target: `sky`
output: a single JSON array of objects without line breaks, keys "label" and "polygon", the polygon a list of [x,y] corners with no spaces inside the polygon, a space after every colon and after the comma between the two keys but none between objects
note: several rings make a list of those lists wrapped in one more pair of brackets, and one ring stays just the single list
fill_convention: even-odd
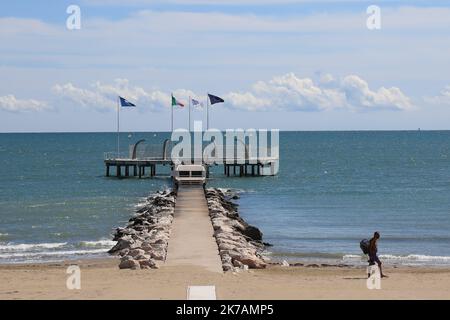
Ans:
[{"label": "sky", "polygon": [[[0,10],[0,132],[91,132],[116,131],[117,95],[123,96],[138,106],[121,110],[121,131],[170,131],[170,94],[187,105],[190,97],[205,102],[207,92],[220,96],[226,102],[210,107],[210,127],[221,129],[234,128],[260,128],[288,130],[450,130],[450,4],[446,1],[229,0],[133,0],[129,1],[105,0],[52,1],[48,0],[2,2]],[[80,7],[80,29],[68,30],[66,20],[73,21],[67,10],[71,4]],[[174,109],[175,128],[188,128],[188,107]],[[372,30],[367,27],[367,20],[373,21],[373,12],[366,12],[371,4],[380,7],[380,28]],[[205,109],[197,108],[192,110],[192,120],[206,120]]]}]

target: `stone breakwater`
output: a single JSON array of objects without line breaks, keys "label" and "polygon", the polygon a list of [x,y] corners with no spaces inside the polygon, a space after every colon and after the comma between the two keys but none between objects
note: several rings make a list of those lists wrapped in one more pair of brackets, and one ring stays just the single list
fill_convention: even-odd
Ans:
[{"label": "stone breakwater", "polygon": [[262,234],[259,229],[246,223],[238,214],[238,205],[230,200],[238,198],[238,195],[229,190],[223,191],[220,189],[206,189],[206,197],[216,240],[218,246],[224,272],[225,271],[233,271],[241,269],[253,268],[260,269],[264,268],[268,265],[266,259],[262,254],[265,249],[265,245],[262,241]]},{"label": "stone breakwater", "polygon": [[121,256],[119,268],[124,269],[153,269],[158,268],[158,262],[165,260],[166,256],[171,226],[173,219],[176,197],[176,193],[170,190],[165,190],[152,195],[140,206],[136,213],[129,221],[126,227],[122,228],[117,228],[114,235],[114,240],[118,243],[108,252],[113,255]]}]

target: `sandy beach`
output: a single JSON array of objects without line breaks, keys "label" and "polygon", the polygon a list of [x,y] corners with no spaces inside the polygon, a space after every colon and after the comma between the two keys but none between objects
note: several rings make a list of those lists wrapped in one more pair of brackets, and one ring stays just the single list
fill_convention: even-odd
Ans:
[{"label": "sandy beach", "polygon": [[[118,259],[100,259],[71,262],[27,265],[0,265],[0,299],[158,299],[186,299],[186,289],[188,285],[216,285],[217,299],[450,299],[450,269],[404,267],[394,268],[385,268],[390,277],[382,280],[382,290],[368,290],[366,286],[365,269],[349,267],[290,267],[272,266],[264,270],[243,271],[238,273],[219,273],[192,266],[174,267],[164,266],[156,270],[118,270]],[[68,290],[66,286],[67,274],[67,266],[77,264],[81,270],[81,290]]]}]

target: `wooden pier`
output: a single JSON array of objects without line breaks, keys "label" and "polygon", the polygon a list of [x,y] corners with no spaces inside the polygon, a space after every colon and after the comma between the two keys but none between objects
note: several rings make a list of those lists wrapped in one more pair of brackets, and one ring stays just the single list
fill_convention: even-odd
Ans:
[{"label": "wooden pier", "polygon": [[[161,166],[169,166],[171,169],[174,165],[173,160],[155,159],[106,159],[104,160],[106,172],[106,177],[114,176],[119,178],[128,177],[136,177],[141,178],[146,176],[153,177],[157,174],[157,168]],[[224,159],[223,163],[203,161],[202,164],[206,167],[207,173],[207,177],[209,177],[210,167],[215,166],[223,166],[223,174],[228,177],[233,176],[245,177],[246,176],[262,176],[268,174],[263,174],[263,169],[272,163],[276,159],[259,159],[255,161],[243,161]],[[111,168],[115,170],[112,172]]]},{"label": "wooden pier", "polygon": [[276,175],[278,170],[279,157],[254,157],[250,156],[248,151],[240,158],[236,157],[210,158],[211,159],[203,158],[199,159],[195,158],[191,158],[187,159],[181,158],[174,161],[170,158],[170,140],[166,139],[162,146],[156,146],[153,151],[138,155],[137,147],[146,140],[141,140],[130,147],[130,152],[126,154],[113,152],[105,153],[104,160],[107,177],[114,176],[119,178],[128,177],[137,177],[141,178],[146,176],[153,177],[157,175],[158,167],[167,166],[171,169],[177,164],[200,164],[205,166],[208,179],[209,177],[210,167],[223,166],[223,174],[228,177],[233,176],[245,177],[246,176],[259,176]]},{"label": "wooden pier", "polygon": [[224,164],[224,175],[229,177],[231,174],[235,176],[260,176],[261,174],[261,169],[263,166],[263,164],[259,163],[255,164]]},{"label": "wooden pier", "polygon": [[106,177],[111,177],[111,167],[115,168],[115,172],[114,176],[119,177],[128,177],[132,176],[141,178],[146,176],[146,169],[149,168],[148,175],[153,178],[157,172],[157,166],[165,166],[167,165],[172,166],[173,164],[171,160],[150,160],[128,159],[106,159],[104,160],[106,171]]}]

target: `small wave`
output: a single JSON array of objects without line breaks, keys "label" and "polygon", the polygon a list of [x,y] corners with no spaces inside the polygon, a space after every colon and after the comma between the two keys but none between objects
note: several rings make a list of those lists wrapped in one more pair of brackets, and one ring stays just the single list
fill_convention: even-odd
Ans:
[{"label": "small wave", "polygon": [[9,234],[7,233],[0,233],[0,238],[5,238],[9,236]]},{"label": "small wave", "polygon": [[148,195],[150,196],[142,197],[138,197],[138,199],[137,204],[133,205],[136,207],[143,205],[147,203],[148,203],[148,198],[152,196],[152,194]]},{"label": "small wave", "polygon": [[53,202],[49,203],[44,203],[32,204],[27,207],[29,208],[35,208],[51,206],[65,206],[66,204],[66,202]]},{"label": "small wave", "polygon": [[105,239],[101,239],[96,241],[83,241],[70,243],[66,242],[60,243],[48,243],[26,244],[20,244],[10,243],[0,245],[0,261],[3,261],[7,263],[14,263],[18,262],[23,263],[70,260],[79,256],[88,256],[102,254],[106,254],[109,249],[116,244],[116,241]]},{"label": "small wave", "polygon": [[149,201],[146,199],[142,200],[138,200],[140,201],[132,207],[136,210],[139,210],[143,208],[149,204]]},{"label": "small wave", "polygon": [[97,241],[84,241],[80,242],[81,247],[82,246],[91,247],[111,247],[115,245],[116,245],[117,241],[107,240],[99,240]]},{"label": "small wave", "polygon": [[256,193],[256,191],[255,189],[251,189],[233,188],[216,188],[216,189],[221,191],[221,192],[225,193],[225,194],[230,192],[233,193],[239,194],[250,193]]},{"label": "small wave", "polygon": [[[328,253],[308,252],[310,253],[286,252],[271,252],[267,251],[264,253],[276,259],[285,259],[295,261],[299,259],[303,260],[316,261],[320,262],[325,260],[348,263],[352,265],[358,265],[367,263],[368,258],[366,255],[352,254]],[[384,254],[379,256],[381,260],[389,265],[416,265],[420,266],[431,265],[433,266],[450,265],[450,256],[435,256],[415,254],[403,255]]]},{"label": "small wave", "polygon": [[50,249],[59,248],[64,246],[67,245],[67,241],[63,243],[48,243],[28,244],[12,244],[12,243],[5,245],[0,245],[0,251],[26,251],[36,249]]},{"label": "small wave", "polygon": [[63,257],[77,255],[84,255],[95,254],[106,253],[108,249],[95,249],[91,250],[78,250],[56,251],[50,251],[34,252],[12,253],[4,254],[0,254],[0,259],[23,258],[28,258],[39,257],[41,258],[59,256]]},{"label": "small wave", "polygon": [[[423,264],[432,263],[450,263],[450,256],[434,256],[414,254],[406,255],[397,255],[386,254],[378,256],[383,260],[389,263],[425,263]],[[343,256],[344,261],[366,260],[368,258],[365,256],[348,254]]]},{"label": "small wave", "polygon": [[349,259],[351,260],[356,259],[360,259],[364,258],[364,257],[360,255],[356,255],[348,254],[349,255],[344,255],[343,258],[345,260]]},{"label": "small wave", "polygon": [[36,208],[48,206],[48,204],[33,204],[35,205],[30,205],[27,207],[32,208]]},{"label": "small wave", "polygon": [[410,261],[427,262],[450,262],[450,256],[430,256],[426,255],[412,254],[404,256],[400,256],[385,254],[387,255],[380,255],[380,258],[388,260]]}]

